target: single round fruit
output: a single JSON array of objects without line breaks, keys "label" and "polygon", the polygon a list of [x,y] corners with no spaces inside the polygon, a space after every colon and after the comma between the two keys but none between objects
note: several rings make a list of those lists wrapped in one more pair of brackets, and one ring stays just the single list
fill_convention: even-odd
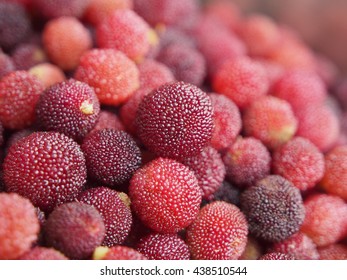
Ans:
[{"label": "single round fruit", "polygon": [[136,116],[136,123],[138,135],[147,148],[159,156],[177,159],[183,159],[189,156],[193,156],[201,152],[211,139],[213,130],[213,110],[211,101],[207,94],[195,86],[182,82],[167,84],[160,87],[144,97],[139,106]]}]

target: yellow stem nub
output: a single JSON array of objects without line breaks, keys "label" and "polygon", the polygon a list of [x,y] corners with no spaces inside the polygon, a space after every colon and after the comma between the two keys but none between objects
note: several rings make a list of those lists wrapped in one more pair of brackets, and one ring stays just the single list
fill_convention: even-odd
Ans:
[{"label": "yellow stem nub", "polygon": [[80,107],[80,110],[83,114],[88,115],[92,115],[94,112],[93,104],[88,100],[84,100],[86,101],[83,101]]}]

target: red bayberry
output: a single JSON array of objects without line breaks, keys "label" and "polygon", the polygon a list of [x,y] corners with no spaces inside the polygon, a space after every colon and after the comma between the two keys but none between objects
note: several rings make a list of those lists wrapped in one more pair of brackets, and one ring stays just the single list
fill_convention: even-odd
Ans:
[{"label": "red bayberry", "polygon": [[239,209],[234,205],[224,202],[212,202],[201,209],[197,217],[192,224],[187,230],[187,240],[193,259],[218,260],[227,260],[238,259],[244,250],[247,242],[248,229],[245,217]]},{"label": "red bayberry", "polygon": [[13,61],[12,58],[4,53],[1,52],[1,49],[0,52],[0,79],[4,76],[13,71],[15,71],[15,66]]},{"label": "red bayberry", "polygon": [[43,84],[46,89],[51,86],[57,83],[59,83],[65,80],[66,78],[64,72],[58,67],[52,64],[48,63],[42,63],[36,65],[28,70],[29,73],[37,77]]},{"label": "red bayberry", "polygon": [[112,48],[123,52],[131,59],[137,61],[141,61],[149,51],[151,44],[155,44],[157,40],[156,34],[154,32],[144,20],[136,13],[132,10],[128,9],[120,9],[114,11],[111,15],[104,19],[96,28],[96,35],[97,43],[100,48]]},{"label": "red bayberry", "polygon": [[320,184],[323,188],[325,190],[329,193],[339,196],[345,200],[347,200],[347,146],[343,145],[335,148],[329,152],[325,156],[325,171],[324,176]]},{"label": "red bayberry", "polygon": [[93,255],[93,259],[96,260],[147,260],[147,259],[144,255],[132,248],[125,246],[103,247],[102,248],[101,246],[96,248]]},{"label": "red bayberry", "polygon": [[218,151],[222,151],[227,148],[233,143],[237,136],[240,132],[242,124],[240,112],[238,108],[235,103],[225,96],[218,94],[212,93],[209,95],[212,101],[213,111],[214,129],[211,141],[211,146],[218,150]]},{"label": "red bayberry", "polygon": [[210,147],[205,147],[201,153],[195,156],[185,158],[182,162],[192,170],[198,180],[198,182],[203,194],[203,198],[208,198],[215,193],[222,183],[224,179],[226,171],[222,159],[220,155],[214,148]]},{"label": "red bayberry", "polygon": [[267,253],[260,257],[259,260],[294,260],[294,258],[293,257],[286,254],[281,253],[277,252],[272,252],[274,253]]},{"label": "red bayberry", "polygon": [[215,92],[223,94],[230,98],[239,108],[243,109],[250,105],[253,102],[266,94],[269,88],[269,81],[266,73],[262,65],[248,58],[243,57],[239,58],[231,59],[222,64],[213,77],[212,86]]},{"label": "red bayberry", "polygon": [[12,56],[13,61],[17,70],[27,70],[36,65],[37,64],[45,62],[47,59],[44,50],[39,45],[31,43],[25,43],[21,44],[13,51]]},{"label": "red bayberry", "polygon": [[318,251],[320,256],[320,260],[347,260],[347,246],[342,244],[332,244],[327,246],[318,248]]},{"label": "red bayberry", "polygon": [[118,192],[114,190],[104,187],[99,187],[95,188],[89,189],[81,193],[79,197],[79,201],[94,206],[98,210],[101,215],[103,219],[106,231],[105,233],[105,237],[103,241],[103,245],[111,247],[121,243],[125,240],[129,233],[131,228],[132,222],[132,214],[130,208],[130,202],[128,196],[124,193]]},{"label": "red bayberry", "polygon": [[247,218],[250,232],[255,236],[271,242],[277,242],[285,239],[299,231],[300,227],[304,220],[305,216],[305,210],[301,195],[298,189],[294,187],[291,183],[282,177],[277,175],[269,175],[244,191],[241,195],[241,207]]},{"label": "red bayberry", "polygon": [[[73,17],[60,17],[50,21],[45,25],[42,36],[44,47],[51,61],[64,70],[72,70],[76,68],[83,53],[92,47],[92,41],[90,33],[83,25],[83,24]],[[69,33],[69,37],[65,35]]]},{"label": "red bayberry", "polygon": [[317,147],[308,140],[301,137],[295,137],[274,152],[272,164],[274,173],[282,176],[292,182],[294,186],[303,191],[314,187],[322,178],[324,174],[324,157]]},{"label": "red bayberry", "polygon": [[0,259],[16,259],[31,248],[32,244],[37,240],[39,231],[39,223],[34,206],[30,202],[29,200],[13,193],[0,193],[0,249]]},{"label": "red bayberry", "polygon": [[47,244],[64,253],[67,257],[75,259],[84,259],[90,257],[97,246],[101,245],[105,234],[105,228],[102,217],[94,207],[80,202],[70,202],[56,207],[49,216],[44,226],[44,234]]},{"label": "red bayberry", "polygon": [[272,245],[270,250],[274,252],[282,253],[291,256],[297,260],[315,260],[319,259],[319,254],[316,246],[312,239],[307,236],[301,232],[299,232],[280,242],[278,242]]},{"label": "red bayberry", "polygon": [[94,132],[85,138],[81,147],[85,155],[88,173],[91,178],[109,186],[115,186],[127,182],[133,174],[141,165],[141,155],[140,150],[130,135],[123,131],[118,131],[111,129],[105,129]]},{"label": "red bayberry", "polygon": [[194,219],[198,213],[202,197],[201,191],[194,173],[186,166],[171,159],[157,158],[135,172],[131,180],[129,188],[129,194],[132,204],[132,208],[144,224],[155,231],[162,233],[174,233],[187,227]]},{"label": "red bayberry", "polygon": [[223,157],[223,161],[225,165],[226,169],[226,173],[229,180],[241,187],[246,187],[251,185],[255,183],[259,180],[267,176],[270,172],[271,157],[269,152],[266,148],[262,143],[262,142],[252,137],[241,138],[240,137],[232,144]]},{"label": "red bayberry", "polygon": [[347,205],[342,199],[334,195],[322,194],[315,194],[307,197],[304,203],[306,211],[306,217],[300,230],[311,238],[317,246],[326,246],[335,243],[344,237],[346,233],[347,221]]},{"label": "red bayberry", "polygon": [[119,105],[125,102],[139,87],[139,72],[135,63],[128,58],[121,52],[109,49],[94,49],[84,53],[80,60],[80,63],[75,72],[75,78],[88,84],[93,87],[98,97],[101,104],[110,105]]},{"label": "red bayberry", "polygon": [[145,96],[139,106],[136,117],[136,122],[138,135],[149,150],[161,156],[179,159],[198,154],[205,147],[212,137],[213,127],[213,111],[211,101],[205,92],[194,86],[183,82],[178,82],[161,86],[156,90]]},{"label": "red bayberry", "polygon": [[189,260],[190,256],[188,245],[176,234],[165,234],[151,233],[145,237],[140,240],[136,247],[136,249],[150,260]]},{"label": "red bayberry", "polygon": [[1,79],[0,84],[0,120],[5,128],[14,129],[21,129],[30,126],[35,121],[35,108],[39,98],[44,88],[41,82],[34,76],[25,71],[15,71],[10,73]]},{"label": "red bayberry", "polygon": [[45,211],[51,211],[57,205],[73,200],[78,195],[86,181],[87,174],[84,156],[78,144],[71,139],[64,135],[56,132],[37,132],[29,135],[10,147],[4,162],[4,181],[9,192],[16,192],[30,199],[34,205]]},{"label": "red bayberry", "polygon": [[243,117],[243,122],[245,134],[261,140],[265,146],[266,146],[270,149],[274,149],[287,142],[294,136],[297,130],[298,122],[292,111],[290,104],[286,101],[271,96],[267,96],[260,99],[251,104],[247,109]]},{"label": "red bayberry", "polygon": [[68,258],[60,252],[57,250],[53,248],[48,248],[37,246],[20,256],[19,260],[68,260]]},{"label": "red bayberry", "polygon": [[64,134],[76,140],[82,140],[95,125],[99,115],[100,105],[97,97],[94,91],[91,87],[84,83],[77,81],[71,79],[71,80],[59,83],[47,89],[41,96],[36,108],[37,118],[40,125],[46,130],[56,131]]},{"label": "red bayberry", "polygon": [[116,114],[109,111],[103,110],[101,110],[99,114],[99,117],[93,129],[89,132],[90,134],[96,131],[102,130],[105,129],[121,130],[125,130],[125,129],[122,123],[119,118]]},{"label": "red bayberry", "polygon": [[38,11],[46,18],[56,18],[64,16],[69,16],[78,18],[82,16],[86,9],[90,1],[91,0],[31,0],[35,6]]}]

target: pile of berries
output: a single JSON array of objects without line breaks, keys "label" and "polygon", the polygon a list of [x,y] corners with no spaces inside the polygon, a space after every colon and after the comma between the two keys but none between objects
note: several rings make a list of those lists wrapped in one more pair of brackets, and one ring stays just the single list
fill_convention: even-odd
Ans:
[{"label": "pile of berries", "polygon": [[347,259],[347,96],[347,82],[340,82],[342,75],[327,58],[322,62],[322,55],[314,52],[295,31],[262,14],[242,14],[237,6],[226,0],[208,1],[204,5],[196,0],[0,0],[0,259],[120,259],[149,260],[324,259]]}]

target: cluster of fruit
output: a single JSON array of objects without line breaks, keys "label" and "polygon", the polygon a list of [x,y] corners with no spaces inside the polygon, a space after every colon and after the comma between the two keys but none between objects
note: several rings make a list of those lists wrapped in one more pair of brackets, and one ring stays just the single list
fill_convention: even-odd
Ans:
[{"label": "cluster of fruit", "polygon": [[0,0],[0,191],[0,259],[208,259],[212,260],[245,259],[347,259],[347,129],[343,121],[347,115],[347,85],[338,83],[339,73],[333,63],[310,49],[294,31],[261,14],[244,15],[229,0],[210,1],[204,5],[195,0]]}]

